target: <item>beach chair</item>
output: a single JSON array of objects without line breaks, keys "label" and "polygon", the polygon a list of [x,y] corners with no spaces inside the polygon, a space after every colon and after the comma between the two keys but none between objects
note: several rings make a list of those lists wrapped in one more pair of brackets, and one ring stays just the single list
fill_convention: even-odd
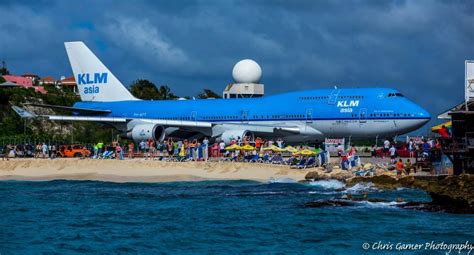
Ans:
[{"label": "beach chair", "polygon": [[290,165],[290,168],[300,168],[304,167],[305,163],[306,165],[307,160],[308,159],[304,158],[302,159],[295,165]]},{"label": "beach chair", "polygon": [[280,156],[282,155],[276,155],[271,159],[270,163],[275,164],[283,164],[284,162],[282,157]]},{"label": "beach chair", "polygon": [[291,166],[297,164],[298,161],[297,160],[295,157],[291,156],[287,161],[284,161],[284,164]]},{"label": "beach chair", "polygon": [[309,167],[314,167],[315,165],[315,159],[314,157],[310,157],[306,162],[302,168],[301,166],[298,168],[302,169],[311,168]]},{"label": "beach chair", "polygon": [[111,159],[113,154],[114,154],[113,151],[104,151],[102,157],[104,159]]},{"label": "beach chair", "polygon": [[264,154],[266,155],[262,155],[264,156],[260,158],[259,161],[261,163],[267,163],[271,162],[271,160],[268,154]]},{"label": "beach chair", "polygon": [[254,163],[258,162],[259,158],[260,158],[258,154],[257,154],[253,156],[248,160],[248,162],[253,163]]}]

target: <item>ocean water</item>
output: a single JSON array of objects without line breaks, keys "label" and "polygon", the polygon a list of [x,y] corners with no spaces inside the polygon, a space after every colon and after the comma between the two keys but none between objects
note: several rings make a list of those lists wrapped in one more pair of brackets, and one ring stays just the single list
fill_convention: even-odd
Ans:
[{"label": "ocean water", "polygon": [[[357,195],[367,191],[370,198],[380,198],[393,201],[400,197],[407,201],[429,201],[427,194],[421,190],[402,189],[391,191],[380,191],[369,185],[358,185],[348,190],[340,190],[345,185],[335,181],[324,181],[307,184],[287,183],[283,180],[274,180],[272,184],[247,181],[216,181],[161,183],[117,183],[86,181],[60,181],[38,182],[0,181],[0,254],[217,254],[443,254],[447,251],[424,249],[397,251],[396,244],[424,244],[428,242],[452,244],[457,243],[474,242],[474,216],[401,209],[394,206],[395,202],[381,203],[360,202],[353,207],[306,208],[303,203],[316,200],[337,198],[349,193]],[[371,248],[363,250],[364,243],[368,243]],[[464,249],[461,254],[469,254]],[[458,254],[456,250],[450,254]]]}]

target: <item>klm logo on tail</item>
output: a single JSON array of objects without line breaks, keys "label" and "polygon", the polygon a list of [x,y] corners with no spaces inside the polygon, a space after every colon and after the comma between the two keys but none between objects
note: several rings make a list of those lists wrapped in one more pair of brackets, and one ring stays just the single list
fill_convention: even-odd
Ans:
[{"label": "klm logo on tail", "polygon": [[100,92],[100,88],[98,86],[94,86],[94,85],[99,84],[105,84],[107,83],[107,79],[108,73],[92,73],[94,74],[89,73],[86,73],[82,74],[78,74],[77,77],[77,81],[78,85],[86,85],[95,84],[91,86],[85,86],[84,89],[84,94],[95,94]]}]

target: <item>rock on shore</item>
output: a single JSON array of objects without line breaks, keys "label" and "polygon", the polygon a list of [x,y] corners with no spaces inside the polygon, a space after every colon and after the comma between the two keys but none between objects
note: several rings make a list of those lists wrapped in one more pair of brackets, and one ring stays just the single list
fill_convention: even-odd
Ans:
[{"label": "rock on shore", "polygon": [[321,167],[317,168],[316,169],[316,170],[308,172],[305,177],[306,180],[324,180],[333,179],[341,181],[345,181],[345,180],[350,178],[353,177],[353,176],[352,172],[338,168],[336,167],[329,170],[329,171]]},{"label": "rock on shore", "polygon": [[397,179],[386,175],[379,175],[381,176],[365,177],[354,177],[347,180],[346,185],[350,187],[358,183],[365,182],[372,182],[377,188],[386,189],[392,189],[401,187],[422,189],[429,193],[432,199],[430,205],[435,206],[450,212],[465,213],[474,213],[474,175],[446,176],[408,176]]}]

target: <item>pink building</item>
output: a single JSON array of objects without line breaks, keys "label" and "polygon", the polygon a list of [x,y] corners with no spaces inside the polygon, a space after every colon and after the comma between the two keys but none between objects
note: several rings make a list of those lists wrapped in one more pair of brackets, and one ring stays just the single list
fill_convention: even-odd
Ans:
[{"label": "pink building", "polygon": [[15,83],[25,88],[34,88],[35,90],[35,92],[40,92],[38,93],[46,94],[47,92],[44,88],[43,86],[33,86],[33,82],[32,78],[25,77],[21,76],[9,75],[4,75],[2,76],[6,81]]},{"label": "pink building", "polygon": [[22,86],[23,87],[28,88],[33,87],[33,83],[32,79],[20,76],[10,75],[3,75],[5,76],[1,76],[7,81],[12,82]]}]

